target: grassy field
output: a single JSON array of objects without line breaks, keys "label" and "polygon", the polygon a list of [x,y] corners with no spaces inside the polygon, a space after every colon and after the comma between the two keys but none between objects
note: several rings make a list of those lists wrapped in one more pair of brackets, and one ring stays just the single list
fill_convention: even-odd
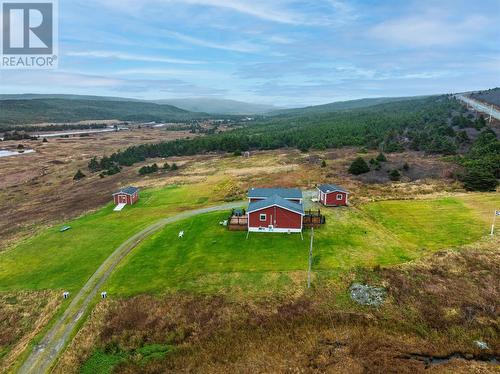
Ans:
[{"label": "grassy field", "polygon": [[[261,234],[250,234],[248,241],[245,232],[229,232],[218,223],[225,218],[225,213],[214,213],[200,216],[168,226],[140,245],[123,263],[111,278],[107,287],[112,295],[128,296],[144,292],[158,294],[182,290],[210,293],[230,288],[244,292],[271,293],[278,292],[298,282],[304,284],[308,259],[309,231],[302,241],[299,235]],[[443,198],[434,200],[396,201],[379,202],[368,204],[359,209],[350,208],[325,210],[328,224],[315,232],[314,256],[314,270],[319,273],[340,274],[356,267],[369,267],[402,263],[419,257],[435,250],[473,242],[488,233],[488,226],[481,212],[474,210],[458,198]],[[179,230],[184,230],[186,235],[182,240],[177,237]],[[494,194],[485,199],[492,204],[495,200]]]},{"label": "grassy field", "polygon": [[444,198],[436,200],[390,201],[368,204],[363,208],[371,218],[389,231],[397,234],[398,238],[408,246],[423,249],[438,249],[447,246],[458,246],[475,240],[485,233],[483,225],[478,224],[481,220],[481,212],[464,204],[462,200],[455,198]]},{"label": "grassy field", "polygon": [[[339,283],[314,287],[310,292],[274,296],[256,300],[250,297],[233,300],[220,295],[198,295],[187,293],[175,293],[158,297],[145,295],[128,298],[110,299],[98,305],[98,312],[94,313],[65,353],[55,370],[56,374],[103,372],[135,373],[186,372],[234,373],[240,372],[288,372],[369,373],[498,373],[496,364],[487,360],[500,352],[495,305],[500,296],[500,290],[493,286],[500,275],[499,236],[452,250],[440,251],[410,263],[374,269],[358,269],[364,283],[385,285],[388,294],[385,302],[378,308],[360,306],[354,303],[338,303],[338,292],[347,293],[352,278],[344,277]],[[468,358],[427,365],[426,358],[447,356],[456,353]],[[491,349],[481,351],[474,342],[479,339],[487,343]],[[421,354],[421,359],[410,358],[412,354]]]},{"label": "grassy field", "polygon": [[217,194],[212,194],[196,185],[178,187],[172,186],[160,189],[151,189],[141,192],[141,199],[135,206],[126,208],[121,212],[115,213],[112,205],[67,223],[73,228],[63,233],[59,233],[59,227],[54,227],[8,251],[0,253],[0,291],[28,289],[65,289],[73,291],[81,287],[97,268],[112,251],[128,238],[153,222],[181,211],[192,209],[212,203],[219,198]]},{"label": "grassy field", "polygon": [[[250,290],[264,289],[269,292],[303,281],[307,266],[308,232],[302,241],[298,235],[251,235],[249,241],[245,240],[246,233],[228,231],[218,225],[227,213],[217,213],[198,217],[169,226],[138,247],[112,278],[110,289],[121,295],[129,295],[139,292],[159,293],[181,289],[211,292],[230,286]],[[417,258],[428,251],[473,242],[488,232],[491,209],[499,199],[495,194],[469,194],[460,197],[431,200],[387,201],[367,204],[357,208],[324,210],[327,214],[328,224],[316,232],[314,266],[315,271],[339,272],[353,267],[395,264]],[[213,194],[197,185],[179,186],[143,190],[139,203],[119,213],[112,212],[112,205],[68,223],[73,228],[62,234],[54,227],[8,251],[0,253],[0,291],[52,289],[77,290],[115,248],[132,235],[159,219],[183,211],[220,201],[225,191]],[[177,233],[181,228],[188,234],[181,242],[177,238]]]}]

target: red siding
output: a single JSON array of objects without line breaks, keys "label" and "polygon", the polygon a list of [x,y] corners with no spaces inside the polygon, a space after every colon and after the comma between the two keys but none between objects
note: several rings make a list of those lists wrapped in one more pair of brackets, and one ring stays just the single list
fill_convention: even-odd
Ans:
[{"label": "red siding", "polygon": [[[302,229],[302,218],[300,214],[284,209],[280,207],[270,207],[255,212],[249,213],[249,226],[253,228],[266,227],[266,228],[271,225],[278,229]],[[260,221],[260,214],[266,214],[266,221]]]},{"label": "red siding", "polygon": [[132,205],[137,202],[139,198],[138,193],[135,193],[135,194],[131,196],[126,194],[117,194],[113,196],[114,200],[114,203],[117,205],[121,203],[125,203],[129,205]]},{"label": "red siding", "polygon": [[137,192],[133,194],[131,198],[131,204],[135,204],[138,200],[139,199],[138,192]]},{"label": "red siding", "polygon": [[[343,206],[347,205],[347,199],[348,195],[346,193],[340,192],[330,192],[332,193],[323,194],[323,198],[321,202],[325,205],[334,206]],[[340,201],[337,198],[337,196],[341,197]]]}]

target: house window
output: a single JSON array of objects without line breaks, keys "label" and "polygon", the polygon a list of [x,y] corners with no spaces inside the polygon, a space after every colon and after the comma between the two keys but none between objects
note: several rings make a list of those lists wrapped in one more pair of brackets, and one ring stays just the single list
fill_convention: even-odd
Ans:
[{"label": "house window", "polygon": [[343,195],[341,194],[337,194],[336,199],[339,200],[343,200]]},{"label": "house window", "polygon": [[265,214],[260,214],[260,221],[266,221],[267,217],[267,215]]}]

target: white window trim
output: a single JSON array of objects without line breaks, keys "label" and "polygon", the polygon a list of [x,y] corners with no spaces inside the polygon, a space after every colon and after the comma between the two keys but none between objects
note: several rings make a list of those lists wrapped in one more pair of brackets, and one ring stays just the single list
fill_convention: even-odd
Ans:
[{"label": "white window trim", "polygon": [[265,222],[267,219],[267,214],[260,214],[259,218],[261,222]]},{"label": "white window trim", "polygon": [[337,194],[336,196],[336,200],[339,201],[339,200],[343,200],[343,194]]}]

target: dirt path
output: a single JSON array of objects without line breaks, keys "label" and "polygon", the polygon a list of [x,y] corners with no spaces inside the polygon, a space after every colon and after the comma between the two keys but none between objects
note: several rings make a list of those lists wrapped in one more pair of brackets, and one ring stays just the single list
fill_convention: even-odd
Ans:
[{"label": "dirt path", "polygon": [[21,367],[18,373],[33,373],[40,374],[48,372],[52,367],[61,352],[67,344],[79,320],[87,312],[92,300],[101,289],[101,287],[119,263],[142,241],[158,231],[168,224],[201,214],[218,211],[228,210],[234,208],[241,207],[245,203],[240,201],[231,203],[184,212],[174,216],[163,219],[153,224],[130,238],[121,245],[105,260],[73,299],[69,306],[46,334],[38,345],[35,347]]}]

